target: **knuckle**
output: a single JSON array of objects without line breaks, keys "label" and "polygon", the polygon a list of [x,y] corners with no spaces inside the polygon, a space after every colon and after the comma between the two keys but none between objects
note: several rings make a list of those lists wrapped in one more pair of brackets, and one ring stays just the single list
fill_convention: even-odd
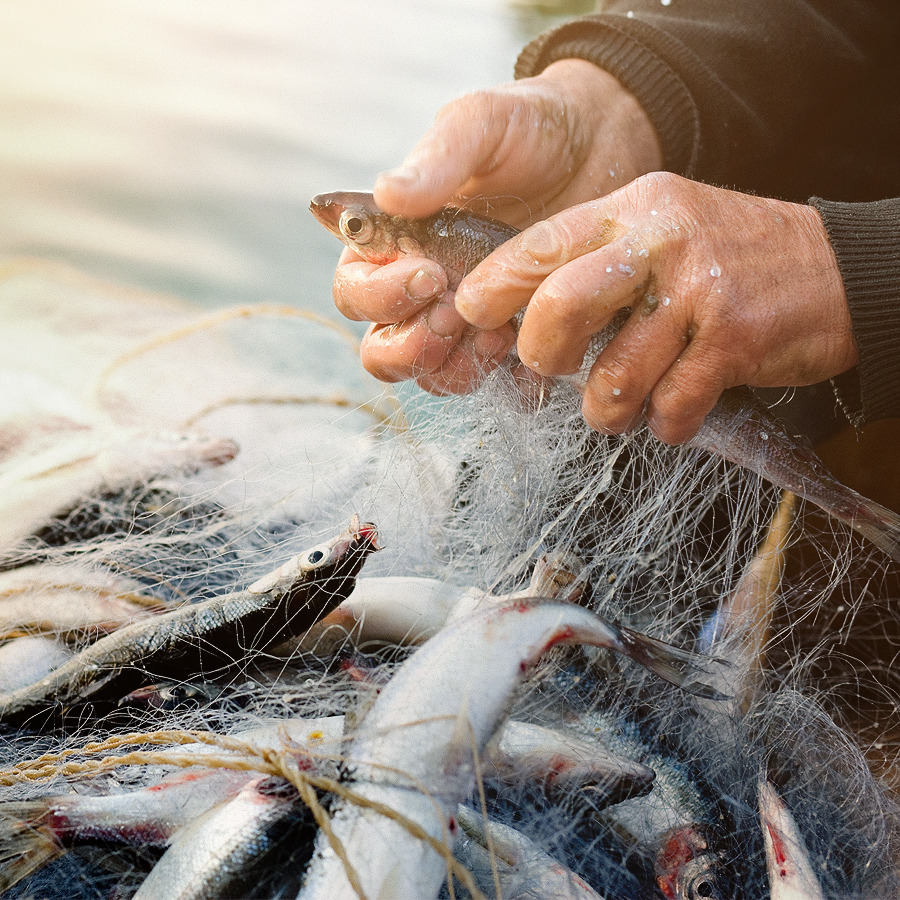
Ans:
[{"label": "knuckle", "polygon": [[589,323],[590,311],[579,294],[577,285],[572,284],[568,278],[560,277],[545,281],[534,296],[529,307],[529,312],[533,308],[532,318],[536,312],[544,322],[552,322],[555,327],[567,332],[583,333]]},{"label": "knuckle", "polygon": [[516,240],[515,255],[519,261],[532,268],[544,270],[552,270],[563,264],[568,259],[568,243],[565,228],[560,223],[548,220],[543,220],[531,226]]}]

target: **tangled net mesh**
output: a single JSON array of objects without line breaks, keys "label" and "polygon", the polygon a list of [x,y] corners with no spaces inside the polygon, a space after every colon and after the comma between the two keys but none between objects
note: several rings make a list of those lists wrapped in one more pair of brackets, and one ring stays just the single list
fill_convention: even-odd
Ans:
[{"label": "tangled net mesh", "polygon": [[[0,315],[54,344],[54,317],[89,298],[108,332],[100,353],[94,328],[65,334],[92,363],[71,395],[90,408],[89,429],[101,418],[123,428],[195,428],[236,440],[242,450],[233,462],[186,473],[161,470],[104,486],[51,513],[23,538],[0,550],[1,576],[26,572],[25,583],[0,584],[0,605],[23,593],[51,567],[51,584],[99,595],[94,579],[124,578],[137,606],[170,608],[247,586],[294,554],[340,531],[354,512],[377,524],[384,550],[367,561],[362,576],[419,575],[502,594],[524,587],[540,552],[574,551],[584,564],[580,601],[603,617],[692,650],[752,561],[781,502],[780,492],[756,476],[698,450],[665,447],[643,428],[625,437],[601,437],[583,425],[578,394],[563,385],[526,407],[506,372],[496,372],[472,395],[438,402],[404,388],[402,403],[362,379],[347,336],[291,314],[221,316],[196,328],[196,314],[149,297],[130,298],[67,274],[28,266],[8,273],[0,288]],[[725,713],[604,652],[561,648],[550,653],[517,693],[513,717],[575,729],[656,769],[656,790],[677,797],[690,785],[724,859],[735,896],[761,897],[768,889],[757,803],[758,779],[768,774],[796,819],[827,897],[898,896],[898,813],[891,776],[896,767],[897,694],[894,580],[884,557],[851,532],[800,504],[785,553],[786,565],[759,660],[761,673],[741,714]],[[200,732],[227,737],[267,719],[347,715],[349,731],[411,648],[344,638],[321,654],[293,646],[265,650],[211,693],[212,703],[136,711],[102,721],[69,722],[62,731],[0,731],[2,801],[150,783],[171,765],[196,764],[177,755]],[[604,810],[579,789],[550,801],[536,788],[487,780],[481,786],[489,815],[518,829],[608,897],[644,898],[653,882],[653,858],[627,832],[616,806]],[[99,897],[133,892],[157,857],[151,851],[97,846],[78,848],[34,873],[10,891],[10,897]],[[293,896],[312,851],[312,827],[291,851],[293,864],[263,874],[256,887],[268,896]],[[285,760],[221,744],[223,765],[243,764],[317,788],[327,814],[327,791]],[[112,628],[107,622],[70,628],[34,622],[6,629],[2,637],[55,632],[76,650]],[[72,366],[67,358],[47,354],[9,364],[70,391]],[[457,872],[444,891],[467,897],[474,887]],[[630,801],[630,821],[652,815],[639,801]],[[25,316],[22,311],[39,295],[43,306]],[[2,464],[11,470],[19,458],[11,449]]]}]

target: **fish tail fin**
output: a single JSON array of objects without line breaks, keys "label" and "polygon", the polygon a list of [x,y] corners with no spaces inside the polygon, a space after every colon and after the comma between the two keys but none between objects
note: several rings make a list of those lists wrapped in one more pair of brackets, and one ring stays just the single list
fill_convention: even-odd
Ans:
[{"label": "fish tail fin", "polygon": [[895,561],[900,562],[900,515],[881,505],[858,494],[859,502],[854,515],[848,520],[851,527],[874,544]]},{"label": "fish tail fin", "polygon": [[725,661],[695,654],[627,628],[620,627],[620,636],[622,647],[620,651],[661,678],[699,697],[714,700],[728,700],[728,696],[703,680],[703,676],[709,673],[709,665],[727,665]]},{"label": "fish tail fin", "polygon": [[47,827],[39,823],[48,806],[46,802],[36,801],[14,801],[2,804],[0,808],[0,895],[40,868],[63,854],[65,849]]}]

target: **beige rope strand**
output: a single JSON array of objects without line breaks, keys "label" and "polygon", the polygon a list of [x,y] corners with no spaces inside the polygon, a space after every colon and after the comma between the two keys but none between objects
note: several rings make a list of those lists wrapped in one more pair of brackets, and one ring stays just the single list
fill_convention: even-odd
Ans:
[{"label": "beige rope strand", "polygon": [[201,318],[189,324],[150,338],[120,355],[106,366],[98,375],[91,393],[93,400],[97,405],[102,406],[102,397],[108,381],[117,370],[129,362],[153,350],[235,319],[268,316],[279,318],[297,318],[312,321],[337,333],[353,348],[354,355],[359,353],[359,343],[350,330],[332,320],[312,311],[286,305],[260,304],[229,308]]}]

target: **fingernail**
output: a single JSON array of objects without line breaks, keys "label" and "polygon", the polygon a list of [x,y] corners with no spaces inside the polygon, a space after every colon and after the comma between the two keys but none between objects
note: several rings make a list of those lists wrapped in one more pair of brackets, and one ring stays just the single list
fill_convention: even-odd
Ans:
[{"label": "fingernail", "polygon": [[484,301],[483,293],[478,286],[471,284],[461,284],[457,290],[455,296],[455,302],[456,308],[461,316],[467,321],[473,324],[477,324],[477,318],[481,312]]},{"label": "fingernail", "polygon": [[473,335],[472,344],[474,352],[483,359],[504,358],[511,346],[509,340],[504,336],[495,331],[478,331]]},{"label": "fingernail", "polygon": [[378,176],[377,180],[388,179],[394,181],[404,182],[408,184],[412,184],[420,179],[420,172],[414,167],[406,165],[401,166],[382,173]]},{"label": "fingernail", "polygon": [[407,281],[405,287],[405,293],[410,300],[417,302],[422,302],[436,298],[443,293],[444,287],[439,278],[427,269],[422,268],[416,271]]},{"label": "fingernail", "polygon": [[452,301],[439,301],[432,306],[425,315],[425,321],[428,328],[436,335],[440,337],[448,337],[456,335],[462,330],[463,322],[455,308]]}]

